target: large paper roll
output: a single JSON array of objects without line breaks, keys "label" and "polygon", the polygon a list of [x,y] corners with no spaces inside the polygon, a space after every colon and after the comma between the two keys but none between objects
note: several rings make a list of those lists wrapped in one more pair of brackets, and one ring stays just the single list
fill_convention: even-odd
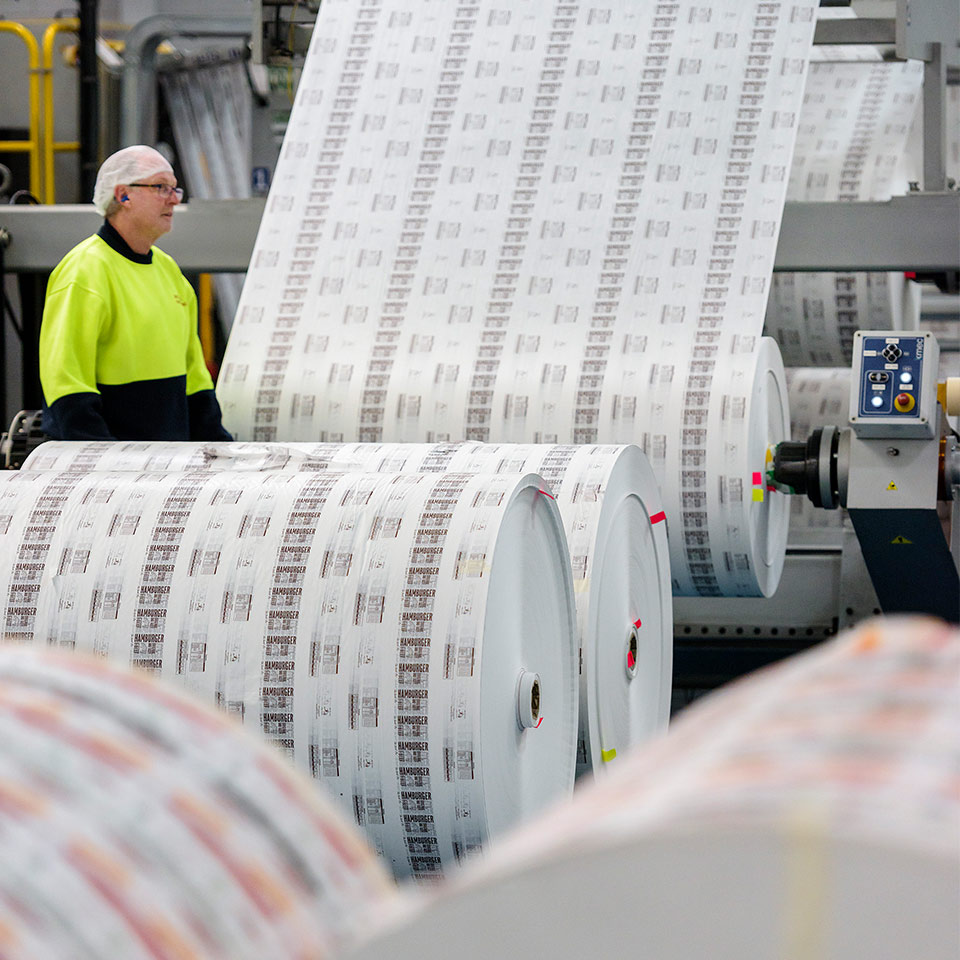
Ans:
[{"label": "large paper roll", "polygon": [[599,446],[463,444],[243,444],[52,442],[39,446],[23,464],[23,471],[176,471],[193,470],[272,471],[340,471],[537,473],[548,482],[559,506],[571,555],[580,648],[580,726],[577,755],[577,775],[601,769],[630,747],[666,726],[671,700],[673,621],[666,517],[651,467],[635,446]]},{"label": "large paper roll", "polygon": [[[654,363],[649,378],[665,377],[652,405],[659,413],[649,424],[642,445],[659,477],[676,478],[675,485],[661,483],[667,515],[680,518],[671,527],[671,563],[674,596],[739,596],[770,595],[775,591],[783,568],[789,513],[787,497],[767,488],[765,478],[767,451],[789,435],[788,399],[783,365],[775,342],[763,337],[755,349],[734,350],[723,358],[722,368],[714,375],[689,375],[679,391],[670,387],[674,368]],[[624,365],[623,380],[634,384],[618,398],[628,407],[638,398],[636,392],[645,379]],[[671,444],[665,422],[677,405],[682,405],[682,443]],[[617,440],[632,431],[626,422],[615,430]],[[726,517],[724,526],[710,521],[717,516]]]},{"label": "large paper roll", "polygon": [[[907,192],[909,181],[919,181],[922,159],[915,146],[922,141],[916,128],[921,124],[923,65],[918,60],[898,63],[874,62],[811,63],[787,194],[788,199],[802,201],[882,201]],[[850,363],[856,329],[915,329],[919,323],[920,287],[900,273],[811,273],[776,273],[767,312],[765,332],[777,339],[787,366],[838,366]]]},{"label": "large paper roll", "polygon": [[360,836],[302,776],[226,718],[145,677],[90,658],[6,647],[0,650],[0,826],[0,952],[9,960],[123,957],[127,960],[327,957],[345,948],[371,913],[381,915],[399,900],[392,882]]},{"label": "large paper roll", "polygon": [[[846,427],[849,415],[850,368],[793,368],[786,371],[789,394],[792,438],[801,442],[807,439],[814,429],[828,425],[842,429]],[[844,508],[829,510],[815,507],[806,496],[796,495],[790,498],[790,522],[788,540],[791,545],[842,547]]]},{"label": "large paper roll", "polygon": [[0,576],[7,640],[87,649],[173,679],[255,726],[336,794],[398,874],[429,878],[572,789],[577,732],[577,645],[571,568],[559,511],[538,477],[478,474],[335,474],[193,474],[22,473],[0,477]]},{"label": "large paper roll", "polygon": [[447,957],[451,931],[457,931],[457,957],[540,956],[565,960],[593,956],[709,957],[772,960],[789,957],[955,960],[958,945],[957,893],[960,888],[960,797],[956,789],[960,742],[957,682],[960,675],[960,632],[934,620],[894,619],[874,623],[704,700],[675,722],[670,733],[556,810],[502,844],[398,928],[382,933],[350,959]]},{"label": "large paper roll", "polygon": [[[600,8],[577,4],[420,3],[388,0],[363,9],[343,0],[328,0],[321,9],[217,388],[227,425],[243,440],[638,442],[654,462],[668,515],[678,517],[671,558],[676,590],[710,596],[771,593],[782,564],[786,525],[753,508],[753,476],[764,470],[764,456],[746,465],[751,422],[778,422],[782,411],[753,410],[758,346],[813,26],[814,4],[642,4],[618,0]],[[737,463],[735,477],[703,465]],[[707,435],[723,421],[724,445]]]}]

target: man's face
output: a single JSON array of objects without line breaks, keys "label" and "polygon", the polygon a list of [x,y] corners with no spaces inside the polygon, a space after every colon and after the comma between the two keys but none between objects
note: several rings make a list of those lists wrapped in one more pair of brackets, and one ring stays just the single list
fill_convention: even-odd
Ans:
[{"label": "man's face", "polygon": [[149,237],[151,243],[172,228],[173,209],[180,201],[178,195],[171,189],[165,198],[166,188],[175,188],[178,182],[173,174],[168,172],[161,172],[130,184],[117,187],[118,199],[124,195],[128,198],[121,202],[127,224],[144,237]]}]

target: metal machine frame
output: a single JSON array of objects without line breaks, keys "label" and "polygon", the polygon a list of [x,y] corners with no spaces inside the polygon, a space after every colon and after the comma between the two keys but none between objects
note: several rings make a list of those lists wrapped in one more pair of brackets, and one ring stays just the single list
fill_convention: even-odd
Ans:
[{"label": "metal machine frame", "polygon": [[[957,224],[960,220],[960,193],[953,191],[940,194],[914,193],[884,202],[836,203],[788,202],[785,206],[774,271],[912,270],[930,273],[957,271]],[[241,200],[194,200],[177,208],[177,228],[157,244],[171,254],[186,272],[244,272],[248,266],[265,201],[257,198]],[[6,253],[6,269],[12,272],[45,272],[51,270],[69,249],[96,230],[100,219],[91,205],[0,206],[0,224],[12,237]],[[829,221],[829,232],[822,228]]]}]

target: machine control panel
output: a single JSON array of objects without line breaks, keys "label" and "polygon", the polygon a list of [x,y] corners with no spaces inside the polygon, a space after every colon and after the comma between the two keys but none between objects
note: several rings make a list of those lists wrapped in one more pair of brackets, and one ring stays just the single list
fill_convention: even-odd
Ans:
[{"label": "machine control panel", "polygon": [[939,355],[938,342],[929,334],[901,334],[895,331],[858,331],[855,335],[850,404],[850,425],[859,437],[921,438],[934,436],[935,427],[936,383]]}]

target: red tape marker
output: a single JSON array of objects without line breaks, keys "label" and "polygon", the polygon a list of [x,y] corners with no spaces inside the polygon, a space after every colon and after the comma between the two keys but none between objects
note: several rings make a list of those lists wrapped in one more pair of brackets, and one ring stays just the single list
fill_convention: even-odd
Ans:
[{"label": "red tape marker", "polygon": [[538,728],[542,722],[543,718],[542,716],[538,719],[538,723],[536,725],[535,729]]},{"label": "red tape marker", "polygon": [[762,474],[763,473],[755,471],[752,475],[752,485],[761,485],[763,481]]},{"label": "red tape marker", "polygon": [[656,514],[650,517],[650,523],[655,524],[665,520],[666,516],[664,511],[661,511]]},{"label": "red tape marker", "polygon": [[544,495],[550,498],[551,499],[555,499],[554,495],[550,494],[548,491],[541,489],[540,488],[539,492]]},{"label": "red tape marker", "polygon": [[633,626],[636,628],[640,628],[642,624],[640,618],[639,618],[634,622]]}]

